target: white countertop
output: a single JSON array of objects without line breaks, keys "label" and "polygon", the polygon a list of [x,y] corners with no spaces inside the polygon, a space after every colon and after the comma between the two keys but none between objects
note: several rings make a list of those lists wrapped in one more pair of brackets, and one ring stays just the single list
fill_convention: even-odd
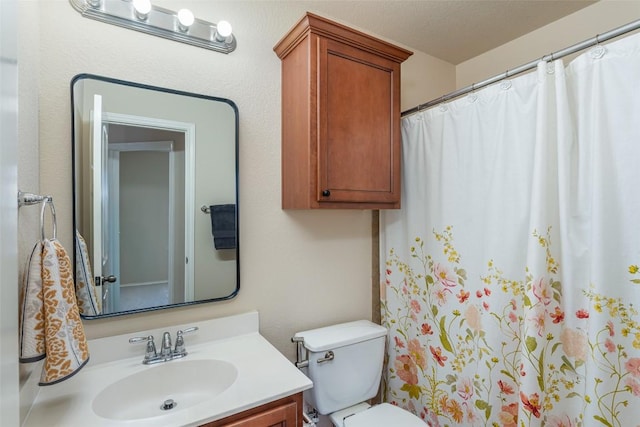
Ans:
[{"label": "white countertop", "polygon": [[[89,341],[91,362],[73,377],[56,385],[41,387],[23,426],[27,427],[56,426],[154,426],[195,426],[212,421],[294,394],[312,387],[311,381],[265,339],[258,332],[257,312],[197,323],[201,330],[184,336],[188,355],[184,358],[163,363],[176,364],[190,360],[215,359],[230,362],[237,368],[238,375],[233,385],[219,395],[204,402],[187,408],[177,408],[160,416],[146,419],[121,421],[103,418],[93,412],[92,401],[106,386],[130,375],[159,365],[142,365],[145,345],[130,345],[127,340],[132,336],[153,334],[159,343],[158,330],[149,331]],[[117,358],[123,350],[128,353],[135,348],[136,357]],[[161,330],[170,331],[175,338],[175,330],[192,325],[182,325]],[[115,346],[115,353],[105,350],[110,346]],[[102,351],[99,356],[93,353],[98,350]]]}]

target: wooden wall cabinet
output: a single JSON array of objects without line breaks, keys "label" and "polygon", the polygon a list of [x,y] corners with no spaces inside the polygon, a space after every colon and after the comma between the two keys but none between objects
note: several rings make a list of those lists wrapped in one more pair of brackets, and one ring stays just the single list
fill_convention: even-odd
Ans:
[{"label": "wooden wall cabinet", "polygon": [[274,401],[229,417],[202,425],[201,427],[302,427],[303,423],[302,414],[302,392],[288,397]]},{"label": "wooden wall cabinet", "polygon": [[308,12],[273,49],[282,61],[282,205],[283,209],[346,208],[379,209],[400,207],[401,178],[400,117],[400,64],[413,53],[406,50]]}]

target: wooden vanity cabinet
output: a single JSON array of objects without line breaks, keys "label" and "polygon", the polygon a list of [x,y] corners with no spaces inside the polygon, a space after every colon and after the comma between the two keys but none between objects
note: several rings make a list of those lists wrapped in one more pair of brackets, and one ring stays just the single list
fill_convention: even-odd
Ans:
[{"label": "wooden vanity cabinet", "polygon": [[400,64],[413,53],[363,33],[308,12],[273,49],[282,62],[282,205],[283,209],[344,208],[383,209],[400,207],[401,153],[400,142]]},{"label": "wooden vanity cabinet", "polygon": [[298,393],[257,407],[228,417],[223,419],[202,425],[201,427],[302,427],[303,423],[302,412],[302,393]]}]

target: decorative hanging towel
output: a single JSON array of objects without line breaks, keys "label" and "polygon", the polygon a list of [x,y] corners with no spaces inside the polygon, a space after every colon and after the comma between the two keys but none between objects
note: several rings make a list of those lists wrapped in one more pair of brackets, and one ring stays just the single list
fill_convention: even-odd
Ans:
[{"label": "decorative hanging towel", "polygon": [[87,316],[93,316],[101,314],[101,299],[99,298],[91,268],[87,246],[85,240],[76,229],[76,237],[75,241],[76,251],[76,261],[75,265],[76,277],[75,288],[77,299],[78,307],[80,314]]},{"label": "decorative hanging towel", "polygon": [[52,385],[71,377],[88,362],[89,356],[87,343],[76,300],[70,259],[66,251],[57,240],[45,239],[35,245],[28,262],[21,294],[19,339],[20,343],[20,362],[27,363],[45,359],[39,385]]}]

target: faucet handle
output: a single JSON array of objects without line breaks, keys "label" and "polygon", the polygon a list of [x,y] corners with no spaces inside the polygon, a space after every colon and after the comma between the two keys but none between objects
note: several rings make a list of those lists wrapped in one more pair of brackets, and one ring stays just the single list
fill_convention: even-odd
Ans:
[{"label": "faucet handle", "polygon": [[139,337],[133,337],[129,339],[129,343],[147,342],[145,354],[145,360],[148,360],[153,357],[157,357],[157,352],[154,341],[154,337],[151,335],[144,337],[145,336]]},{"label": "faucet handle", "polygon": [[186,352],[184,344],[183,334],[190,333],[198,330],[199,328],[196,326],[192,326],[194,327],[190,327],[183,330],[178,330],[176,340],[174,352],[176,354],[181,354],[186,355]]}]

